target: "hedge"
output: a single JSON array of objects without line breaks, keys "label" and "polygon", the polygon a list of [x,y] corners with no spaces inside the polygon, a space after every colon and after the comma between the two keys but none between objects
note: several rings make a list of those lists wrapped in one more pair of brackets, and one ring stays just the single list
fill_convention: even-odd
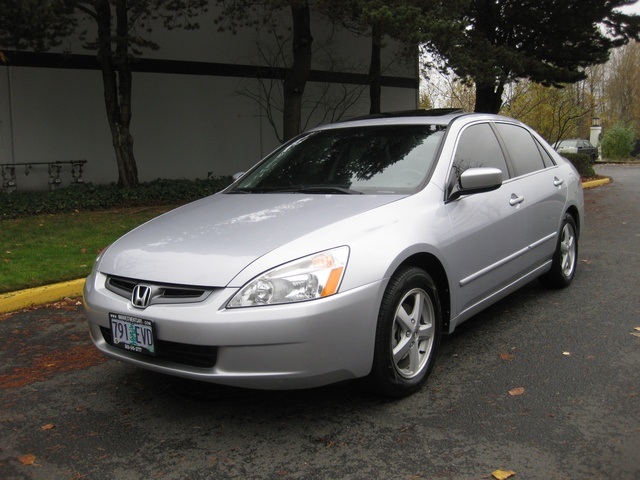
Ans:
[{"label": "hedge", "polygon": [[121,188],[115,184],[103,185],[84,184],[76,185],[52,191],[16,191],[8,193],[0,193],[0,218],[4,219],[37,214],[107,209],[112,208],[131,207],[161,205],[181,205],[215,193],[229,185],[232,181],[231,177],[224,176],[203,180],[157,180],[142,184],[134,189]]},{"label": "hedge", "polygon": [[593,161],[589,155],[583,154],[579,154],[563,153],[562,155],[574,165],[581,177],[586,178],[592,178],[597,176],[597,175],[593,167]]}]

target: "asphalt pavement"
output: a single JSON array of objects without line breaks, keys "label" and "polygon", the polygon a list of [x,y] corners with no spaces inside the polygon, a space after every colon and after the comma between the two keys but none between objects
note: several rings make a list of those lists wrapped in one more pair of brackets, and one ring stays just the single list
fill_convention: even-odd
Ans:
[{"label": "asphalt pavement", "polygon": [[0,316],[0,478],[5,479],[379,479],[490,479],[495,471],[511,472],[512,479],[640,479],[640,313],[640,166],[597,166],[599,174],[612,176],[613,183],[585,191],[587,218],[580,240],[578,272],[569,290],[546,291],[536,281],[460,326],[453,335],[445,337],[434,372],[424,390],[399,402],[380,399],[360,389],[356,382],[305,391],[271,392],[236,389],[173,378],[141,370],[101,356],[91,345],[80,302],[76,299]]}]

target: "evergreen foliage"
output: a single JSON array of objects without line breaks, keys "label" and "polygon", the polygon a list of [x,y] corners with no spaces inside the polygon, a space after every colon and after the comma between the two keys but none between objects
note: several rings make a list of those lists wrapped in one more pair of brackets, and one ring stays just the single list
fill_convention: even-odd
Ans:
[{"label": "evergreen foliage", "polygon": [[607,129],[606,129],[601,141],[602,155],[606,160],[622,160],[631,157],[631,153],[633,148],[634,132],[633,126],[620,122]]},{"label": "evergreen foliage", "polygon": [[456,74],[476,84],[476,99],[475,112],[497,113],[500,109],[505,85],[518,79],[527,78],[544,85],[560,86],[564,83],[572,83],[586,78],[585,67],[606,62],[611,49],[640,38],[640,16],[624,14],[615,9],[625,5],[634,4],[636,0],[613,0],[605,2],[600,0],[468,0],[468,10],[463,18],[467,24],[455,42],[446,36],[444,41],[436,38],[436,46],[439,53]]}]

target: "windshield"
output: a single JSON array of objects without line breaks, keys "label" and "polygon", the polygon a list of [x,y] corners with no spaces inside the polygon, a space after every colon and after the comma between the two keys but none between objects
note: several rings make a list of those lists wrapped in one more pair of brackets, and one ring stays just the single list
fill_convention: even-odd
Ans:
[{"label": "windshield", "polygon": [[445,127],[437,125],[395,125],[342,128],[317,131],[302,137],[276,151],[255,169],[244,176],[229,193],[273,193],[277,192],[374,194],[395,193],[412,193],[420,187],[431,170],[440,141],[444,135]]}]

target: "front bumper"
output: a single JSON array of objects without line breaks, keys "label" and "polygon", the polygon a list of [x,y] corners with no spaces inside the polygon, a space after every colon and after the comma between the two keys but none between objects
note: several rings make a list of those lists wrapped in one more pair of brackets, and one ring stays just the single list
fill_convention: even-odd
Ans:
[{"label": "front bumper", "polygon": [[[367,375],[371,369],[378,310],[384,285],[378,282],[322,299],[292,304],[232,309],[226,309],[225,305],[237,289],[225,288],[217,290],[201,303],[153,305],[144,309],[134,308],[130,301],[104,288],[106,277],[99,273],[92,273],[86,281],[84,295],[86,313],[89,321],[91,338],[96,347],[107,355],[140,367],[163,373],[204,381],[242,387],[268,389],[290,389],[314,387]],[[109,344],[109,313],[120,313],[151,320],[155,323],[158,345],[162,348],[162,342],[171,342],[195,347],[215,347],[214,365],[205,367],[182,362],[174,356],[171,360],[126,351]]]}]

